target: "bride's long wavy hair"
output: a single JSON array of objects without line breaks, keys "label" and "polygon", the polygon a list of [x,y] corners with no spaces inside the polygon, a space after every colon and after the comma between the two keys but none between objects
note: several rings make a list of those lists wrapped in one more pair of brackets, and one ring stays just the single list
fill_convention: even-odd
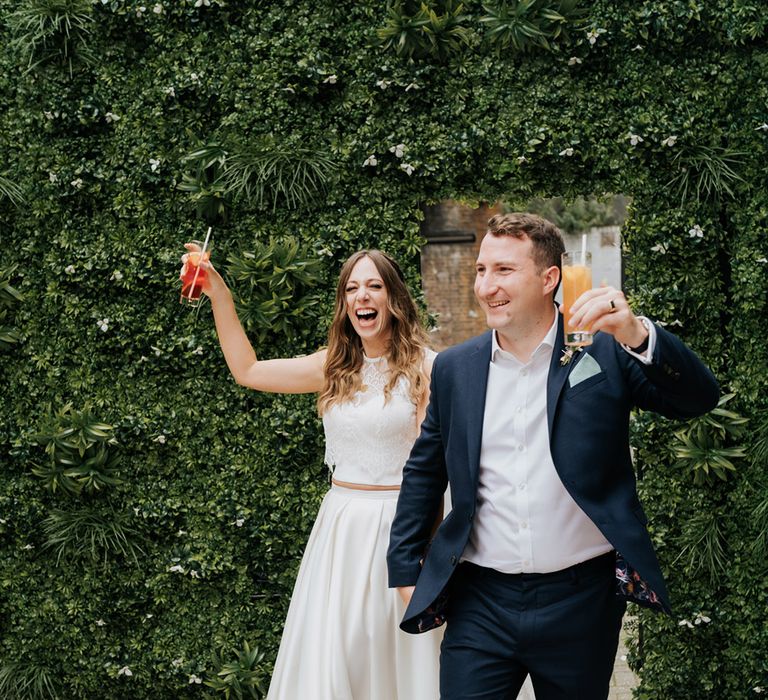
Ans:
[{"label": "bride's long wavy hair", "polygon": [[389,398],[392,390],[402,376],[409,382],[411,400],[418,405],[428,388],[429,379],[423,368],[424,351],[428,346],[427,335],[420,321],[417,308],[406,286],[403,274],[396,262],[384,252],[373,249],[357,251],[345,262],[341,270],[336,292],[334,313],[328,336],[328,349],[324,367],[325,381],[317,403],[320,415],[332,405],[346,401],[361,389],[361,370],[364,355],[362,343],[349,318],[346,300],[346,287],[354,266],[364,257],[370,258],[381,277],[387,292],[387,302],[391,331],[390,342],[386,354],[390,375],[385,391],[385,399]]}]

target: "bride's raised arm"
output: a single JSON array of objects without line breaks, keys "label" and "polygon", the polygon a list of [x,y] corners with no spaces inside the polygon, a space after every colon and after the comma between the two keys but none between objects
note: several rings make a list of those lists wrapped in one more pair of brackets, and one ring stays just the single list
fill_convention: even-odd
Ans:
[{"label": "bride's raised arm", "polygon": [[[326,349],[306,356],[266,360],[259,360],[238,318],[231,292],[221,276],[210,262],[202,262],[207,274],[201,290],[210,298],[218,337],[227,364],[237,384],[261,391],[283,393],[304,393],[319,392],[323,387]],[[189,252],[196,252],[199,247],[188,242],[185,246]],[[181,261],[186,264],[186,254]]]}]

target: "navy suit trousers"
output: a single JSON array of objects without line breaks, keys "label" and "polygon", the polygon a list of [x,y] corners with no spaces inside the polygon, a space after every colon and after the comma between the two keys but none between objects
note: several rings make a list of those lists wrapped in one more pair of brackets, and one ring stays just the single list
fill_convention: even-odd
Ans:
[{"label": "navy suit trousers", "polygon": [[441,650],[441,700],[514,700],[529,673],[537,700],[603,700],[607,699],[623,614],[627,604],[615,594],[615,553],[611,552],[561,571],[547,574],[505,574],[469,563],[460,564],[451,581],[447,626]]}]

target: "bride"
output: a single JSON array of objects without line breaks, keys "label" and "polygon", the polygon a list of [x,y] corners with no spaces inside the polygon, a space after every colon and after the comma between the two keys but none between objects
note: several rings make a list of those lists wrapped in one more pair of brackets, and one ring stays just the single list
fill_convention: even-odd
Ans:
[{"label": "bride", "polygon": [[[398,629],[405,607],[396,591],[387,587],[386,555],[390,526],[394,516],[402,470],[425,414],[431,368],[435,353],[427,348],[426,336],[398,265],[382,251],[364,250],[353,254],[341,268],[327,348],[307,356],[259,361],[238,319],[229,289],[210,263],[203,263],[208,273],[202,290],[210,298],[219,340],[229,368],[237,383],[261,391],[291,393],[317,392],[326,438],[326,462],[333,471],[332,485],[322,502],[299,569],[270,686],[267,700],[436,700],[439,696],[439,649],[442,631],[412,636]],[[185,244],[190,253],[200,250],[193,244]]]}]

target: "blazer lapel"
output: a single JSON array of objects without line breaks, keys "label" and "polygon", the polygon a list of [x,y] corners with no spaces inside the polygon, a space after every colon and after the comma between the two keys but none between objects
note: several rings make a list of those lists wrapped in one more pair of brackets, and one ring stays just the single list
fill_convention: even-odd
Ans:
[{"label": "blazer lapel", "polygon": [[473,353],[469,355],[465,378],[465,396],[468,460],[471,483],[476,483],[479,470],[479,461],[486,394],[491,348],[491,331],[481,337]]},{"label": "blazer lapel", "polygon": [[565,350],[563,327],[564,322],[562,314],[558,314],[558,327],[556,341],[554,345],[547,383],[547,415],[549,435],[551,440],[555,410],[566,379],[572,367],[573,361],[565,365],[561,364],[561,359]]}]

